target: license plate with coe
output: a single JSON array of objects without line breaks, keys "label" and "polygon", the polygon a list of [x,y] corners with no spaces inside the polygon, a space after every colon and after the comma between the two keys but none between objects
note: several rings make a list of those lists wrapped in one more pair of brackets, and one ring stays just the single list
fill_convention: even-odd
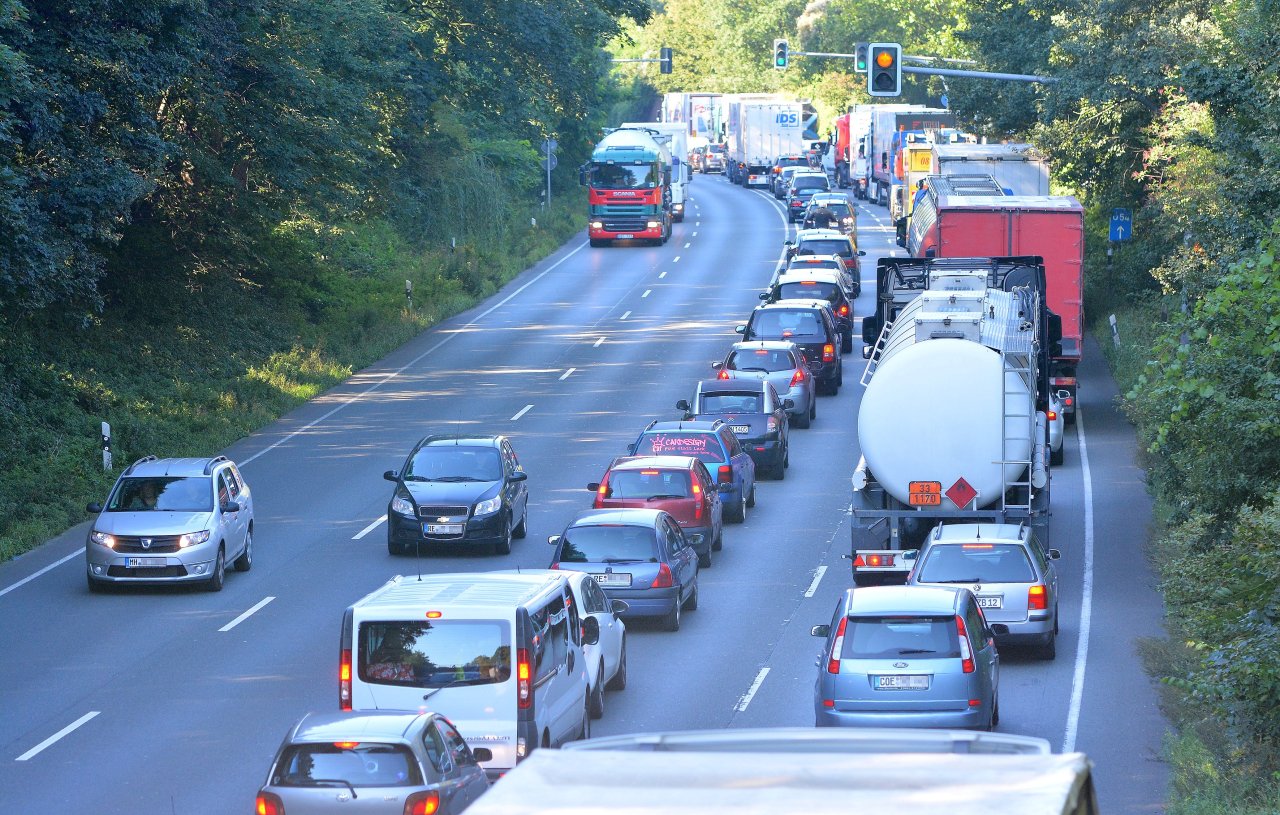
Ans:
[{"label": "license plate with coe", "polygon": [[161,568],[166,566],[166,558],[162,557],[129,557],[127,560],[127,568]]},{"label": "license plate with coe", "polygon": [[632,575],[629,573],[593,573],[592,576],[601,586],[622,587],[629,587],[632,582]]},{"label": "license plate with coe", "polygon": [[874,677],[876,689],[889,690],[927,690],[930,686],[930,675],[879,675]]},{"label": "license plate with coe", "polygon": [[463,524],[436,524],[428,523],[424,525],[424,533],[430,535],[457,535],[462,534],[463,528]]},{"label": "license plate with coe", "polygon": [[735,434],[744,435],[750,432],[750,425],[732,425],[731,429]]},{"label": "license plate with coe", "polygon": [[1002,608],[1002,595],[977,595],[978,606],[982,608],[994,608],[998,609]]}]

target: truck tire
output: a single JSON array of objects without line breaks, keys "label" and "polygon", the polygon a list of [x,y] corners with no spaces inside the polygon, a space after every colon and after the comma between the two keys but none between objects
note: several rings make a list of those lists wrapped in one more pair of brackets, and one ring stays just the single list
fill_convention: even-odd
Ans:
[{"label": "truck tire", "polygon": [[605,247],[609,245],[611,241],[591,238],[589,241],[590,246],[596,248]]}]

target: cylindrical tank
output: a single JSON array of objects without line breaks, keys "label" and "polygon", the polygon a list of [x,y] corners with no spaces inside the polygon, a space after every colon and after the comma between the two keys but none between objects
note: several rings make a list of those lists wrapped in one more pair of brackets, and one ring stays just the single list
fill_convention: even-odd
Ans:
[{"label": "cylindrical tank", "polygon": [[[909,506],[910,481],[939,482],[943,495],[962,478],[977,492],[976,506],[980,509],[1000,499],[1006,488],[1024,476],[1026,464],[1001,464],[1000,461],[1030,461],[1034,448],[1034,405],[1027,377],[1016,371],[1008,370],[1000,353],[982,342],[958,338],[936,338],[918,330],[916,318],[921,317],[919,299],[903,309],[886,340],[885,349],[867,384],[859,411],[858,438],[869,469],[886,492]],[[941,508],[956,508],[945,496]],[[967,314],[980,323],[981,313]]]}]

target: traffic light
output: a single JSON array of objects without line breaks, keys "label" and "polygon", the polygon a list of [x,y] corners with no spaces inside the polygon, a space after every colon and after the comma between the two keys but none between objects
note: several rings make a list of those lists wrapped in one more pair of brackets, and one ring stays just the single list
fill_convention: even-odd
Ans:
[{"label": "traffic light", "polygon": [[774,68],[781,70],[786,69],[788,65],[789,55],[789,48],[787,39],[776,39],[774,42]]},{"label": "traffic light", "polygon": [[671,47],[662,47],[660,50],[660,73],[665,74],[672,74],[672,66],[673,52]]},{"label": "traffic light", "polygon": [[864,42],[858,42],[855,47],[855,73],[868,73],[868,44]]},{"label": "traffic light", "polygon": [[869,52],[868,93],[874,97],[895,97],[901,95],[901,46],[897,43],[869,43]]}]

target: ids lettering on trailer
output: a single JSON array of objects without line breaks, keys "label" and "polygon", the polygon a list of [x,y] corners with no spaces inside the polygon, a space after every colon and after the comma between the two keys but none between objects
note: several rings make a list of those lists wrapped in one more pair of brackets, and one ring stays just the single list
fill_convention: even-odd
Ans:
[{"label": "ids lettering on trailer", "polygon": [[783,112],[776,114],[776,123],[788,127],[794,127],[799,125],[799,114],[793,111],[791,112]]}]

